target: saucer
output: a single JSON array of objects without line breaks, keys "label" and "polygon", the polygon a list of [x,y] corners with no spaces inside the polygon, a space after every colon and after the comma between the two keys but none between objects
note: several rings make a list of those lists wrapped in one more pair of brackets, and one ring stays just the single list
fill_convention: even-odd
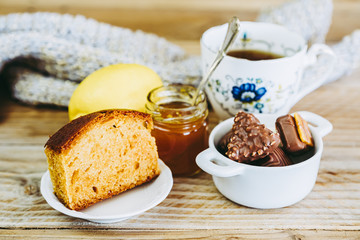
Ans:
[{"label": "saucer", "polygon": [[166,198],[172,188],[173,182],[172,174],[169,168],[159,159],[159,164],[161,171],[160,175],[157,178],[150,182],[139,186],[108,199],[97,203],[85,209],[79,211],[71,210],[64,206],[53,193],[53,186],[50,178],[49,171],[44,173],[41,179],[41,193],[49,205],[56,210],[66,215],[87,220],[90,221],[100,223],[112,223],[122,221],[142,213],[156,206]]}]

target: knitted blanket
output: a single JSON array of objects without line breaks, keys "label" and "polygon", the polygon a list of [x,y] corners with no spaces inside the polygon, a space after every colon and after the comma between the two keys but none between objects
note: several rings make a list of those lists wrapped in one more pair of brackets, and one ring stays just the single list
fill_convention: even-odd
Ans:
[{"label": "knitted blanket", "polygon": [[158,73],[165,82],[185,82],[190,83],[199,80],[200,74],[199,57],[187,55],[183,49],[156,35],[113,26],[80,16],[62,15],[54,13],[25,13],[23,14],[11,14],[0,17],[0,57],[1,81],[6,80],[11,87],[13,97],[23,102],[34,105],[41,104],[48,104],[62,106],[67,106],[73,91],[84,78],[99,68],[113,64],[122,63],[138,63],[149,67]]},{"label": "knitted blanket", "polygon": [[[89,74],[102,67],[119,63],[138,63],[149,67],[158,73],[165,83],[181,83],[197,85],[201,78],[200,57],[188,55],[183,49],[165,39],[152,34],[109,25],[83,16],[62,15],[55,13],[24,13],[0,16],[0,81],[6,81],[10,87],[13,97],[25,103],[35,105],[42,104],[62,106],[67,106],[73,92],[79,83]],[[332,8],[332,0],[297,0],[263,12],[258,16],[258,21],[270,22],[284,25],[302,35],[310,43],[323,42],[331,22]],[[337,63],[327,82],[333,81],[350,72],[360,65],[360,30],[356,30],[337,44],[331,46],[337,56]],[[317,69],[309,69],[304,73],[305,78],[311,80]],[[325,58],[320,64],[327,68],[327,62]]]}]

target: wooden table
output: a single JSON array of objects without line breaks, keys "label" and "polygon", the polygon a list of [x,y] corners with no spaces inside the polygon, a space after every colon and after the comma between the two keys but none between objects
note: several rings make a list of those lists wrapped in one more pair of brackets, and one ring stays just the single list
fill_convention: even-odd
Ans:
[{"label": "wooden table", "polygon": [[[324,149],[317,181],[313,191],[302,201],[290,207],[271,210],[252,209],[238,205],[224,198],[216,189],[209,174],[203,173],[191,178],[175,178],[173,188],[168,197],[156,207],[138,216],[125,221],[113,224],[98,224],[69,217],[54,210],[45,201],[39,191],[40,178],[47,168],[43,146],[49,136],[67,122],[67,109],[37,108],[23,105],[10,99],[2,89],[0,101],[0,239],[39,238],[72,239],[76,238],[167,239],[185,238],[192,239],[360,239],[360,69],[335,82],[323,86],[296,104],[292,111],[303,110],[314,112],[330,120],[334,126],[334,131],[324,138]],[[208,1],[203,9],[204,1],[181,1],[177,4],[159,0],[126,2],[102,1],[102,5],[86,1],[57,1],[56,4],[45,1],[33,1],[34,6],[30,6],[30,1],[0,1],[0,13],[44,10],[84,14],[113,24],[139,28],[165,36],[191,53],[199,54],[198,38],[204,29],[224,22],[236,12],[244,20],[253,20],[257,12],[265,1],[239,1],[231,0],[223,1],[224,5],[219,5],[219,1]],[[354,29],[359,27],[360,5],[358,1],[342,1],[335,1],[334,22],[329,35],[330,40],[337,41]],[[284,1],[271,0],[265,3],[275,5]],[[167,9],[169,9],[162,20],[158,15]],[[127,15],[116,17],[116,9]],[[172,24],[179,27],[181,31],[173,29]],[[212,123],[216,123],[216,118],[212,115]]]}]

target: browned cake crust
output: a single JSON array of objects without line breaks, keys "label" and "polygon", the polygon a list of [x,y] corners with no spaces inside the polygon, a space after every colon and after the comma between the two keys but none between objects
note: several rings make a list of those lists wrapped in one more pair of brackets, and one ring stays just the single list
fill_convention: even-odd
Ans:
[{"label": "browned cake crust", "polygon": [[67,124],[52,135],[45,145],[45,152],[48,160],[50,176],[54,187],[54,192],[60,201],[70,209],[79,210],[152,180],[160,174],[158,163],[158,155],[155,140],[151,135],[153,124],[151,115],[145,113],[129,110],[104,110],[80,117]]},{"label": "browned cake crust", "polygon": [[67,149],[72,144],[73,140],[87,130],[88,126],[105,119],[111,115],[120,116],[141,117],[145,121],[149,123],[147,127],[148,129],[152,129],[152,120],[151,115],[141,112],[133,111],[129,110],[111,109],[113,110],[104,110],[88,114],[75,119],[69,123],[65,125],[49,138],[49,139],[44,146],[56,152],[60,152]]}]

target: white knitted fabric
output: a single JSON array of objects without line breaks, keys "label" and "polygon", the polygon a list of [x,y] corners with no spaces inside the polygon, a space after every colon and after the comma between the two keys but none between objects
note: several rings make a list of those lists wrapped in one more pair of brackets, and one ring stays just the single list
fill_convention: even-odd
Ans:
[{"label": "white knitted fabric", "polygon": [[[63,15],[54,13],[25,13],[0,16],[0,63],[1,81],[7,81],[15,98],[30,105],[45,104],[67,106],[70,98],[74,90],[81,81],[92,72],[107,65],[121,63],[136,63],[148,66],[158,73],[165,83],[183,83],[197,85],[201,77],[200,56],[188,56],[185,51],[179,47],[156,35],[113,26],[80,16]],[[324,42],[331,20],[333,6],[331,0],[294,0],[267,10],[259,14],[258,21],[272,22],[283,25],[299,33],[311,43]],[[360,65],[360,30],[357,30],[332,47],[337,57],[337,63],[327,82],[333,81],[351,72]],[[304,76],[310,79],[314,74],[309,69]],[[327,65],[325,58],[322,68]]]},{"label": "white knitted fabric", "polygon": [[[309,45],[316,43],[324,43],[327,34],[331,24],[332,19],[333,5],[332,0],[291,0],[279,6],[265,9],[258,16],[257,21],[274,23],[285,26],[287,28],[298,33],[305,38]],[[336,55],[336,63],[334,68],[327,80],[327,83],[338,79],[343,76],[351,73],[356,68],[360,66],[360,30],[355,30],[353,33],[343,38],[340,42],[330,46]],[[316,74],[316,69],[309,69],[304,72],[304,78],[311,80]],[[326,57],[319,64],[318,68],[326,68],[330,61],[329,56]],[[305,80],[303,84],[307,84]]]},{"label": "white knitted fabric", "polygon": [[324,43],[331,23],[333,8],[332,0],[291,0],[278,7],[273,7],[264,10],[258,15],[257,21],[264,22],[269,22],[285,26],[287,28],[298,33],[306,39],[310,43]]},{"label": "white knitted fabric", "polygon": [[91,73],[100,68],[111,64],[124,63],[136,63],[148,66],[158,73],[165,82],[183,82],[190,78],[194,84],[199,81],[200,75],[199,57],[187,55],[183,49],[155,35],[113,26],[80,16],[62,15],[54,13],[38,13],[12,14],[0,17],[0,69],[6,72],[2,75],[10,84],[14,98],[30,104],[53,104],[61,106],[67,106],[71,96],[78,83]]}]

